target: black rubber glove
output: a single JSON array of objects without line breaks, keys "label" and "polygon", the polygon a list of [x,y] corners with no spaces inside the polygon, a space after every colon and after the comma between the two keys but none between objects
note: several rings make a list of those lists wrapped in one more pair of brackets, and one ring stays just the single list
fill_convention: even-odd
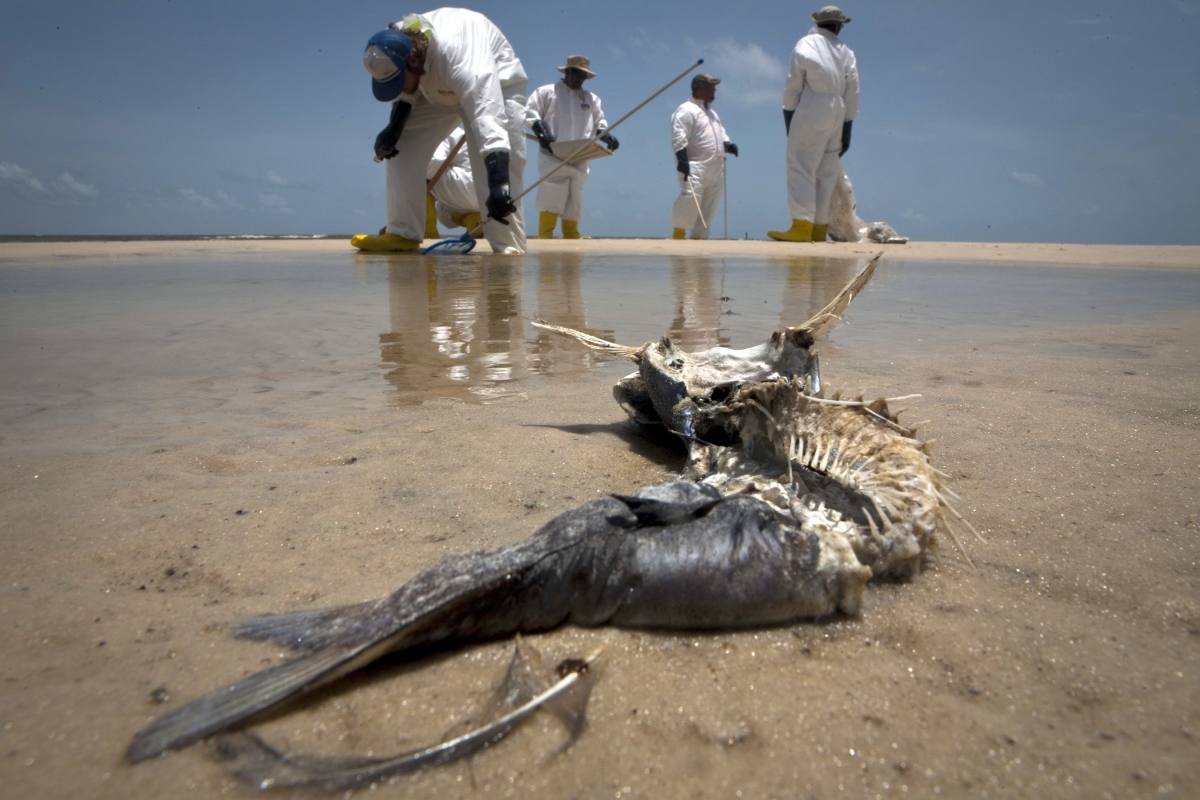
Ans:
[{"label": "black rubber glove", "polygon": [[598,137],[600,142],[601,141],[607,144],[610,152],[615,152],[619,146],[618,140],[610,134],[606,133],[603,133]]},{"label": "black rubber glove", "polygon": [[553,155],[551,145],[554,140],[549,135],[544,126],[540,120],[535,120],[531,126],[531,130],[539,140],[541,149],[548,155]]},{"label": "black rubber glove", "polygon": [[790,134],[790,125],[794,114],[794,110],[789,111],[784,108],[783,113],[785,124],[785,134]]},{"label": "black rubber glove", "polygon": [[677,170],[686,177],[690,177],[690,165],[687,156],[686,148],[674,153],[677,160]]},{"label": "black rubber glove", "polygon": [[739,155],[738,146],[734,143],[728,141],[724,143],[724,152],[730,154],[736,157]]},{"label": "black rubber glove", "polygon": [[504,218],[515,212],[517,208],[511,196],[510,183],[510,151],[496,151],[488,154],[484,159],[487,173],[489,196],[486,202],[487,211],[491,219],[498,221],[506,225],[510,223]]},{"label": "black rubber glove", "polygon": [[398,154],[396,146],[407,118],[412,109],[412,105],[404,101],[396,101],[393,105],[388,126],[377,136],[374,147],[376,160],[390,159]]},{"label": "black rubber glove", "polygon": [[852,119],[844,122],[842,127],[841,148],[839,153],[839,157],[845,154],[849,150],[851,138]]}]

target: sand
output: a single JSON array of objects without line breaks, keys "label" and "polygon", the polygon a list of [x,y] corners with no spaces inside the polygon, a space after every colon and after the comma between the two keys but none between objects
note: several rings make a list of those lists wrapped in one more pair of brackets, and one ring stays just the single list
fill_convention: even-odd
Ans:
[{"label": "sand", "polygon": [[[584,734],[565,754],[558,722],[541,716],[502,744],[472,759],[375,788],[383,797],[824,797],[840,796],[1189,797],[1200,793],[1200,315],[1191,307],[1104,320],[1085,319],[946,331],[933,304],[905,329],[863,327],[872,305],[820,347],[826,384],[872,395],[922,394],[908,405],[963,500],[960,507],[988,541],[964,541],[975,568],[947,547],[938,566],[909,582],[869,586],[862,616],[755,631],[694,634],[566,629],[528,638],[551,661],[605,648]],[[280,648],[230,639],[227,622],[258,613],[353,602],[382,596],[445,554],[518,542],[550,518],[604,492],[631,492],[678,469],[680,452],[632,427],[608,394],[622,364],[575,365],[482,403],[431,394],[419,403],[380,400],[380,311],[368,303],[339,305],[337,317],[295,307],[253,306],[254,282],[237,295],[165,320],[147,310],[146,327],[198,325],[223,302],[246,303],[245,327],[160,348],[129,337],[117,320],[92,319],[82,299],[63,291],[58,326],[19,328],[22,300],[6,297],[0,404],[0,536],[3,543],[0,754],[4,796],[114,797],[244,793],[198,746],[131,768],[121,757],[131,735],[165,710],[286,657]],[[512,652],[511,642],[494,642],[372,670],[264,722],[261,733],[286,747],[330,753],[392,753],[434,741],[485,705]],[[885,249],[885,261],[964,262],[985,277],[993,265],[1026,262],[1075,269],[1136,269],[1148,275],[1200,271],[1200,248],[921,243],[898,246],[587,240],[532,243],[536,254],[736,256],[852,258]],[[0,245],[0,277],[19,299],[23,274],[46,267],[90,271],[140,259],[221,262],[345,252],[345,240],[234,242],[13,243]],[[861,301],[882,302],[886,282]]]}]

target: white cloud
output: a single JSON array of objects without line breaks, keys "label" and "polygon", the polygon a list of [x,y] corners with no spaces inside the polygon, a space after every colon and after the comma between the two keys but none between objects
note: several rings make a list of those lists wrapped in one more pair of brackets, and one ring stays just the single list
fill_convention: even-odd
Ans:
[{"label": "white cloud", "polygon": [[[688,41],[695,51],[705,57],[704,70],[723,81],[718,90],[718,103],[723,99],[745,107],[766,105],[779,102],[786,75],[786,68],[781,60],[765,52],[759,45],[752,43],[743,44],[729,37],[704,44]],[[731,90],[722,94],[721,89]]]},{"label": "white cloud", "polygon": [[38,191],[47,191],[43,185],[30,171],[25,169],[14,163],[8,162],[0,162],[0,178],[18,183],[24,184]]},{"label": "white cloud", "polygon": [[189,200],[198,204],[207,209],[212,209],[216,208],[216,204],[210,199],[200,194],[193,189],[188,188],[178,190],[181,194]]},{"label": "white cloud", "polygon": [[290,214],[295,213],[293,209],[289,207],[287,198],[277,195],[269,194],[267,195],[259,195],[259,200],[261,208],[265,210],[274,211],[283,214]]},{"label": "white cloud", "polygon": [[1011,177],[1018,182],[1024,185],[1032,187],[1045,186],[1045,180],[1038,175],[1032,173],[1022,172],[1012,172]]},{"label": "white cloud", "polygon": [[273,171],[268,171],[266,174],[268,181],[273,184],[285,186],[288,185],[288,180]]},{"label": "white cloud", "polygon": [[912,209],[908,209],[900,213],[901,218],[911,223],[920,225],[929,223],[929,219],[924,215]]},{"label": "white cloud", "polygon": [[98,195],[98,190],[93,186],[81,182],[65,171],[58,178],[59,183],[69,192],[85,197],[92,197]]},{"label": "white cloud", "polygon": [[237,209],[244,209],[245,206],[223,191],[218,191],[214,194],[221,202],[230,207]]}]

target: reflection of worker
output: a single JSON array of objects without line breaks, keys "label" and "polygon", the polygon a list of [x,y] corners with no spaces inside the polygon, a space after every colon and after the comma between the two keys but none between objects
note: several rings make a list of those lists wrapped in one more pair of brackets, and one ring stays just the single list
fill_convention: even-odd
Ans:
[{"label": "reflection of worker", "polygon": [[524,217],[512,198],[521,193],[525,154],[524,134],[526,75],[506,38],[490,20],[475,11],[444,8],[409,17],[370,38],[364,57],[376,99],[393,104],[390,123],[375,140],[376,158],[387,160],[387,232],[378,236],[355,236],[351,243],[360,249],[379,251],[417,251],[424,231],[426,168],[438,145],[460,122],[464,125],[478,206],[487,210],[491,218],[482,231],[495,252],[525,252]]},{"label": "reflection of worker", "polygon": [[687,228],[691,228],[691,239],[709,239],[710,226],[722,196],[726,153],[738,156],[738,148],[727,137],[718,115],[711,107],[719,80],[706,73],[693,77],[691,98],[678,107],[672,117],[672,148],[676,157],[681,193],[674,203],[672,213],[673,239],[683,239]]},{"label": "reflection of worker", "polygon": [[817,25],[798,42],[793,52],[783,95],[783,110],[787,140],[787,186],[792,225],[788,231],[768,231],[770,238],[783,241],[824,241],[827,234],[831,196],[841,169],[840,156],[849,149],[852,121],[858,113],[859,83],[854,53],[837,38],[842,26],[850,21],[836,6],[826,6],[811,16]]},{"label": "reflection of worker", "polygon": [[[559,167],[562,161],[553,155],[550,146],[553,141],[572,141],[591,138],[607,128],[599,98],[591,92],[582,88],[584,81],[596,76],[590,69],[590,60],[583,56],[573,55],[568,57],[566,65],[556,68],[565,75],[560,82],[539,87],[531,94],[527,106],[527,116],[531,129],[541,143],[538,161],[539,173],[543,176],[560,167],[539,186],[536,195],[536,207],[539,212],[539,238],[552,238],[558,217],[562,217],[563,238],[579,239],[578,223],[581,218],[583,196],[582,191],[590,170],[586,162]],[[599,137],[615,152],[619,144],[612,135],[604,134]]]},{"label": "reflection of worker", "polygon": [[[427,169],[427,179],[432,180],[445,164],[446,166],[439,179],[430,187],[427,205],[425,238],[439,238],[435,220],[447,228],[464,227],[469,233],[479,226],[481,217],[468,155],[459,144],[465,136],[464,130],[459,126],[438,147]],[[455,148],[459,148],[447,165],[447,160]]]}]

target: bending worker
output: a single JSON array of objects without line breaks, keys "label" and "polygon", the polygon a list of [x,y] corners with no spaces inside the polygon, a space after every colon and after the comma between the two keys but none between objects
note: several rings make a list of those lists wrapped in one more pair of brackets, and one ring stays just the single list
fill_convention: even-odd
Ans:
[{"label": "bending worker", "polygon": [[694,76],[691,84],[692,97],[677,108],[672,117],[672,144],[681,191],[672,208],[673,239],[685,239],[685,230],[691,227],[691,239],[708,239],[713,218],[719,206],[723,190],[726,153],[738,156],[738,148],[727,137],[718,115],[711,107],[719,80],[708,74]]},{"label": "bending worker", "polygon": [[[427,203],[425,239],[438,239],[437,222],[447,228],[464,227],[469,233],[479,226],[481,219],[469,158],[465,148],[459,146],[465,135],[463,128],[457,127],[438,147],[427,168],[427,179],[432,180],[457,147],[457,151],[437,182],[430,187]],[[479,238],[480,234],[477,230],[474,238]]]},{"label": "bending worker", "polygon": [[[607,129],[599,98],[591,92],[582,88],[584,81],[595,77],[587,57],[576,55],[568,56],[566,66],[556,67],[563,75],[561,81],[540,87],[533,92],[527,104],[527,115],[531,129],[540,141],[538,163],[539,173],[544,176],[560,165],[562,160],[554,156],[550,146],[552,142],[588,139]],[[578,223],[581,218],[584,185],[590,172],[586,161],[563,166],[539,186],[536,195],[536,207],[539,212],[538,238],[552,238],[558,218],[562,217],[563,239],[579,239]],[[598,137],[614,152],[618,146],[617,140],[607,133]]]},{"label": "bending worker", "polygon": [[859,82],[854,53],[837,38],[843,26],[851,21],[836,6],[825,6],[811,16],[816,24],[794,47],[783,95],[783,112],[787,136],[786,155],[788,200],[792,221],[792,227],[785,231],[769,231],[768,236],[779,241],[825,241],[832,193],[841,170],[840,157],[849,149],[852,121],[857,116],[859,101]]},{"label": "bending worker", "polygon": [[477,202],[491,217],[482,230],[495,253],[524,253],[526,248],[523,215],[513,198],[522,192],[526,151],[524,138],[526,75],[509,42],[491,20],[472,10],[444,8],[409,17],[370,38],[364,57],[376,100],[392,103],[391,120],[375,141],[376,158],[387,161],[387,226],[380,236],[354,236],[352,245],[370,251],[418,251],[425,229],[427,167],[438,145],[461,123],[464,127]]}]

